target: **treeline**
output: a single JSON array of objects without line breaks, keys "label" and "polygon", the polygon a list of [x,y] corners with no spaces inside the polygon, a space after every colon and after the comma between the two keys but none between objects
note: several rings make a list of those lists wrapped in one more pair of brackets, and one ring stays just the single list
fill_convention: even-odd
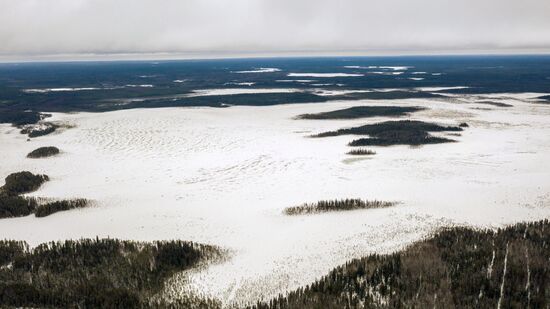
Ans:
[{"label": "treeline", "polygon": [[224,256],[219,248],[211,246],[182,241],[162,241],[147,243],[109,239],[84,239],[76,241],[51,242],[32,249],[23,241],[0,241],[0,307],[90,308],[212,308],[220,306],[215,301],[193,297],[185,297],[173,303],[151,297],[162,288],[165,280],[176,272],[188,269],[200,262],[210,262],[219,260]]},{"label": "treeline", "polygon": [[35,175],[28,171],[21,171],[23,172],[12,173],[6,177],[4,186],[0,187],[0,218],[27,216],[34,212],[38,204],[35,198],[22,197],[20,194],[28,193],[37,190],[44,182],[49,180],[48,175]]},{"label": "treeline", "polygon": [[36,217],[45,217],[57,212],[61,211],[65,211],[78,208],[83,208],[89,206],[89,200],[80,198],[78,199],[74,199],[54,201],[39,205],[40,206],[36,207],[34,212]]},{"label": "treeline", "polygon": [[389,131],[380,133],[373,135],[374,137],[355,139],[348,143],[348,146],[356,147],[361,146],[381,146],[404,145],[416,146],[430,144],[436,144],[452,142],[457,142],[454,140],[442,137],[433,136],[427,132],[423,131],[411,131],[399,130],[397,131]]},{"label": "treeline", "polygon": [[253,308],[263,309],[304,308],[462,308],[548,308],[550,302],[550,221],[545,220],[532,223],[520,223],[510,227],[496,231],[488,230],[476,230],[464,227],[459,227],[443,230],[433,238],[416,243],[403,251],[388,255],[373,255],[360,259],[355,259],[331,271],[328,275],[305,287],[265,302],[259,302]]},{"label": "treeline", "polygon": [[316,120],[329,119],[352,119],[382,116],[403,116],[418,111],[423,110],[426,108],[418,107],[396,106],[357,106],[349,108],[326,112],[311,114],[303,114],[296,117],[299,119],[312,119]]},{"label": "treeline", "polygon": [[346,154],[351,155],[375,155],[376,153],[375,151],[368,149],[364,149],[360,148],[362,149],[353,149],[351,150]]},{"label": "treeline", "polygon": [[356,127],[341,129],[335,131],[323,132],[312,137],[329,137],[343,135],[368,135],[369,137],[355,140],[349,143],[349,146],[378,146],[401,145],[416,145],[440,143],[450,142],[454,142],[454,140],[430,135],[429,132],[455,132],[464,130],[458,126],[445,126],[434,123],[410,120],[402,120],[400,121],[388,121]]},{"label": "treeline", "polygon": [[337,211],[344,211],[362,209],[382,208],[394,206],[396,202],[381,201],[375,200],[371,201],[359,199],[341,199],[337,200],[324,200],[313,203],[307,203],[297,206],[285,208],[283,212],[287,215],[298,215],[319,213]]},{"label": "treeline", "polygon": [[60,151],[57,147],[51,146],[47,146],[45,147],[41,147],[34,150],[27,154],[27,158],[39,158],[48,157],[56,155],[60,153]]},{"label": "treeline", "polygon": [[89,201],[85,199],[74,199],[51,201],[44,201],[41,199],[21,196],[21,194],[28,193],[37,190],[44,182],[49,180],[48,175],[36,175],[26,171],[9,174],[6,178],[4,186],[0,187],[0,219],[5,218],[27,216],[34,213],[36,217],[44,217],[60,211],[64,211],[79,208],[85,207],[89,205]]},{"label": "treeline", "polygon": [[32,111],[5,110],[0,110],[0,123],[10,123],[14,126],[21,126],[25,125],[34,124],[38,122],[48,116],[50,116],[46,114],[42,114],[38,112]]},{"label": "treeline", "polygon": [[46,118],[51,116],[51,114],[42,113],[34,111],[2,109],[0,109],[0,123],[11,123],[12,125],[21,129],[20,134],[27,134],[30,138],[37,137],[49,134],[57,130],[59,126],[53,123],[49,122],[43,122],[39,124],[42,120]]}]

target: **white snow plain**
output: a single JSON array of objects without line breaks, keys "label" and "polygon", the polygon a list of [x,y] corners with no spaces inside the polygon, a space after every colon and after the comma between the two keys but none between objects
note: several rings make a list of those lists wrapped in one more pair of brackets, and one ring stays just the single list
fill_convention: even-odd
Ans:
[{"label": "white snow plain", "polygon": [[[528,102],[520,95],[487,95],[491,100],[512,104],[510,108],[487,108],[474,102],[484,97],[455,96],[451,99],[337,102],[260,107],[139,109],[102,113],[54,114],[52,120],[74,125],[74,128],[31,140],[9,125],[0,125],[0,176],[23,170],[50,175],[52,179],[31,195],[56,198],[79,197],[94,199],[96,207],[58,213],[45,218],[26,217],[0,220],[0,238],[25,240],[33,246],[48,241],[97,236],[139,240],[180,239],[218,245],[232,251],[231,257],[225,262],[172,277],[164,292],[169,297],[190,291],[218,298],[226,305],[254,301],[306,285],[349,260],[373,253],[391,252],[429,235],[445,225],[465,225],[494,228],[524,220],[550,218],[550,166],[546,162],[550,156],[550,106]],[[465,121],[471,126],[458,136],[448,136],[459,142],[413,148],[406,146],[372,147],[378,154],[365,158],[346,155],[348,142],[357,137],[308,138],[313,133],[388,120],[384,117],[349,120],[296,120],[294,116],[362,105],[388,105],[425,106],[430,109],[413,114],[410,118],[456,125]],[[282,214],[283,208],[317,200],[353,197],[402,202],[393,208],[287,217]],[[52,145],[61,149],[63,154],[47,159],[25,159],[26,154],[39,147]]]}]

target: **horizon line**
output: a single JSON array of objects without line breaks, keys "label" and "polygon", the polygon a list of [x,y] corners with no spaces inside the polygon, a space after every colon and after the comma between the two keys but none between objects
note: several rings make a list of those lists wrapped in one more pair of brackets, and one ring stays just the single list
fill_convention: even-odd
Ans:
[{"label": "horizon line", "polygon": [[550,50],[534,51],[527,51],[523,50],[511,51],[480,50],[478,51],[449,51],[421,52],[394,52],[378,53],[349,51],[317,52],[303,52],[299,51],[279,52],[237,52],[233,53],[217,52],[185,53],[168,53],[164,52],[152,53],[94,53],[34,55],[29,57],[17,55],[0,55],[0,64],[33,63],[53,63],[76,62],[109,62],[174,61],[196,61],[219,60],[258,59],[309,58],[339,58],[343,57],[358,58],[380,58],[419,57],[457,57],[480,56],[494,57],[511,56],[550,56]]}]

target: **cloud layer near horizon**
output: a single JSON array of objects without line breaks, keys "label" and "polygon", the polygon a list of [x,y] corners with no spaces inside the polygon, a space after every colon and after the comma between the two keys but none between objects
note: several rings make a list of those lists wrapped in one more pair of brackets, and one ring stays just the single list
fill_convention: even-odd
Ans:
[{"label": "cloud layer near horizon", "polygon": [[95,53],[100,54],[123,53],[220,53],[304,51],[377,51],[381,53],[394,51],[467,50],[550,50],[550,0],[376,0],[372,1],[354,0],[162,0],[0,0],[0,55],[34,55]]}]

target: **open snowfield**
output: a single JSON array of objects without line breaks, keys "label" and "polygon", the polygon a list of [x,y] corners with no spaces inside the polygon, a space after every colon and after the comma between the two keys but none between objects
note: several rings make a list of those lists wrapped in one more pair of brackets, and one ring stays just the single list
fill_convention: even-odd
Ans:
[{"label": "open snowfield", "polygon": [[[528,94],[485,95],[492,101],[513,104],[508,108],[472,103],[487,98],[454,96],[452,100],[426,100],[364,101],[285,105],[262,107],[138,109],[101,113],[54,114],[53,120],[71,124],[74,128],[31,140],[9,125],[0,125],[0,177],[23,170],[50,175],[52,179],[31,195],[45,197],[80,197],[94,200],[96,207],[59,213],[45,218],[26,217],[0,220],[0,238],[27,240],[32,245],[52,240],[99,236],[140,240],[181,239],[218,245],[231,251],[230,260],[193,273],[175,276],[165,292],[168,296],[190,290],[221,299],[225,303],[253,301],[308,284],[348,260],[376,252],[390,252],[428,235],[441,227],[455,224],[497,228],[517,221],[550,218],[550,105],[527,103]],[[447,136],[460,142],[411,148],[407,146],[372,147],[378,154],[366,158],[346,155],[352,136],[309,139],[310,134],[389,119],[384,117],[349,120],[294,120],[298,114],[321,112],[365,104],[426,106],[428,110],[414,114],[409,118],[455,125],[466,121],[470,126],[459,136]],[[288,217],[282,214],[283,208],[303,203],[336,198],[357,198],[401,201],[398,206],[391,208]],[[25,159],[26,154],[41,146],[57,146],[63,154],[49,159]]]}]

